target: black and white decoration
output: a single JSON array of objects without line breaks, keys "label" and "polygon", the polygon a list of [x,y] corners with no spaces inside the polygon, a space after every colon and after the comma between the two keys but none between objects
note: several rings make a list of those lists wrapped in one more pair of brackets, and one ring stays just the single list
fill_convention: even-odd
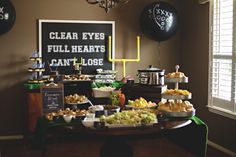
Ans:
[{"label": "black and white decoration", "polygon": [[15,8],[14,7],[10,1],[8,0],[0,0],[0,35],[1,35],[9,31],[13,26],[15,22],[16,14]]}]

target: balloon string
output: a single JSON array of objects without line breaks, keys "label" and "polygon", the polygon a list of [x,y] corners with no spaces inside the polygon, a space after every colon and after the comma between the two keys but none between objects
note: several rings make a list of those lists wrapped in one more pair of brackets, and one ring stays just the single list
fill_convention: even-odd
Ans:
[{"label": "balloon string", "polygon": [[158,49],[157,47],[158,53],[158,67],[161,67],[161,46],[159,41],[158,43]]}]

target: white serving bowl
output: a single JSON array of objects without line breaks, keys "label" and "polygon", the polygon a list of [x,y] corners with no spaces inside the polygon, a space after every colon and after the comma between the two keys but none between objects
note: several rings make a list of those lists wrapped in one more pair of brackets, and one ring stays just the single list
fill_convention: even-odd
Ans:
[{"label": "white serving bowl", "polygon": [[86,117],[82,122],[82,124],[86,127],[91,127],[89,128],[94,127],[94,122],[99,122],[100,121],[99,118],[88,118]]},{"label": "white serving bowl", "polygon": [[86,118],[90,118],[91,119],[95,118],[95,113],[87,113],[86,116]]},{"label": "white serving bowl", "polygon": [[95,113],[97,111],[103,111],[104,109],[105,108],[101,105],[93,105],[95,106],[91,106],[88,108],[91,113]]},{"label": "white serving bowl", "polygon": [[119,106],[105,105],[104,106],[104,115],[106,116],[116,113],[120,112],[120,107]]},{"label": "white serving bowl", "polygon": [[63,115],[63,120],[64,118],[65,122],[70,123],[73,117],[72,115]]}]

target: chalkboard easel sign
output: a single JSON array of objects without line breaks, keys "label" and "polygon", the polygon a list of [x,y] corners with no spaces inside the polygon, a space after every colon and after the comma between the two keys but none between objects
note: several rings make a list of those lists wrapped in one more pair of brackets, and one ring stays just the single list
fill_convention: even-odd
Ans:
[{"label": "chalkboard easel sign", "polygon": [[82,74],[96,74],[96,69],[114,70],[114,63],[108,62],[108,36],[112,36],[112,56],[114,56],[115,30],[115,25],[114,21],[92,21],[70,20],[51,20],[39,19],[39,53],[42,58],[42,62],[45,63],[45,72],[42,73],[49,76],[55,66],[57,70],[61,74],[75,74],[75,64],[77,63],[81,65],[82,69]]},{"label": "chalkboard easel sign", "polygon": [[43,114],[51,112],[53,112],[57,111],[61,109],[64,109],[64,85],[59,83],[57,84],[53,83],[49,83],[41,87],[42,100],[42,104]]}]

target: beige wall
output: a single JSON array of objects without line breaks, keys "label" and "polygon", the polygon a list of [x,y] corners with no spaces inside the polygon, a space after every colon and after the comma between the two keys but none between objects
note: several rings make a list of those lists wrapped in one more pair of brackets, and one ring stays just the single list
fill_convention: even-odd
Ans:
[{"label": "beige wall", "polygon": [[187,88],[193,93],[193,97],[192,102],[197,111],[197,115],[204,120],[207,124],[209,128],[209,139],[214,142],[224,147],[236,152],[236,135],[235,137],[236,129],[236,121],[213,113],[209,112],[207,107],[208,85],[208,74],[209,36],[209,4],[199,5],[197,0],[191,0],[193,1],[186,0],[182,0],[181,3],[181,29],[180,35],[181,41],[180,59],[184,72],[188,75],[190,79]]},{"label": "beige wall", "polygon": [[[131,58],[135,57],[136,51],[135,39],[137,35],[141,36],[141,63],[127,63],[127,74],[135,77],[138,69],[142,69],[152,64],[160,68],[166,69],[168,73],[173,70],[175,64],[180,64],[182,69],[190,78],[189,84],[183,85],[193,93],[193,98],[191,101],[197,110],[197,115],[205,121],[209,127],[209,139],[219,144],[236,152],[235,143],[236,139],[235,132],[236,132],[235,121],[209,112],[206,107],[207,103],[208,55],[208,5],[199,5],[196,0],[168,1],[176,7],[179,12],[181,22],[180,29],[176,35],[170,39],[159,44],[145,37],[141,32],[139,25],[139,17],[144,6],[156,0],[132,0],[125,6],[115,8],[108,14],[103,10],[95,6],[87,4],[85,0],[72,0],[68,1],[62,0],[11,0],[16,9],[16,21],[14,26],[10,32],[0,36],[0,66],[1,70],[0,77],[0,113],[0,135],[19,134],[24,132],[26,123],[27,107],[23,83],[27,78],[28,59],[32,51],[37,50],[37,19],[62,19],[85,20],[112,20],[116,22],[116,58],[122,57]],[[117,63],[118,79],[122,77],[122,65]],[[157,51],[160,45],[160,52]],[[161,62],[157,63],[160,58]]]},{"label": "beige wall", "polygon": [[[112,20],[116,22],[116,57],[119,58],[123,57],[130,58],[136,57],[136,36],[141,35],[141,63],[127,63],[127,75],[131,75],[136,78],[137,69],[143,69],[152,64],[168,71],[173,70],[175,64],[179,64],[179,56],[180,42],[178,33],[168,41],[161,42],[160,46],[158,43],[147,38],[142,34],[139,25],[139,19],[142,9],[148,4],[149,4],[155,0],[132,0],[124,6],[115,8],[108,14],[102,9],[97,6],[90,5],[84,0],[19,0],[11,0],[16,9],[16,21],[11,31],[5,34],[0,36],[0,64],[1,69],[0,78],[0,99],[1,103],[0,108],[1,113],[0,118],[1,127],[0,128],[0,135],[13,134],[18,134],[23,132],[25,128],[26,120],[27,106],[25,98],[25,92],[23,86],[23,82],[26,81],[28,75],[27,70],[29,63],[28,59],[32,52],[32,51],[37,50],[37,19],[62,19],[85,20]],[[117,64],[118,75],[118,79],[122,79],[122,68],[121,64]],[[169,2],[178,8],[177,2],[173,0],[169,0]],[[160,48],[160,52],[158,54],[158,45]],[[158,61],[159,57],[161,61],[159,65]]]}]

